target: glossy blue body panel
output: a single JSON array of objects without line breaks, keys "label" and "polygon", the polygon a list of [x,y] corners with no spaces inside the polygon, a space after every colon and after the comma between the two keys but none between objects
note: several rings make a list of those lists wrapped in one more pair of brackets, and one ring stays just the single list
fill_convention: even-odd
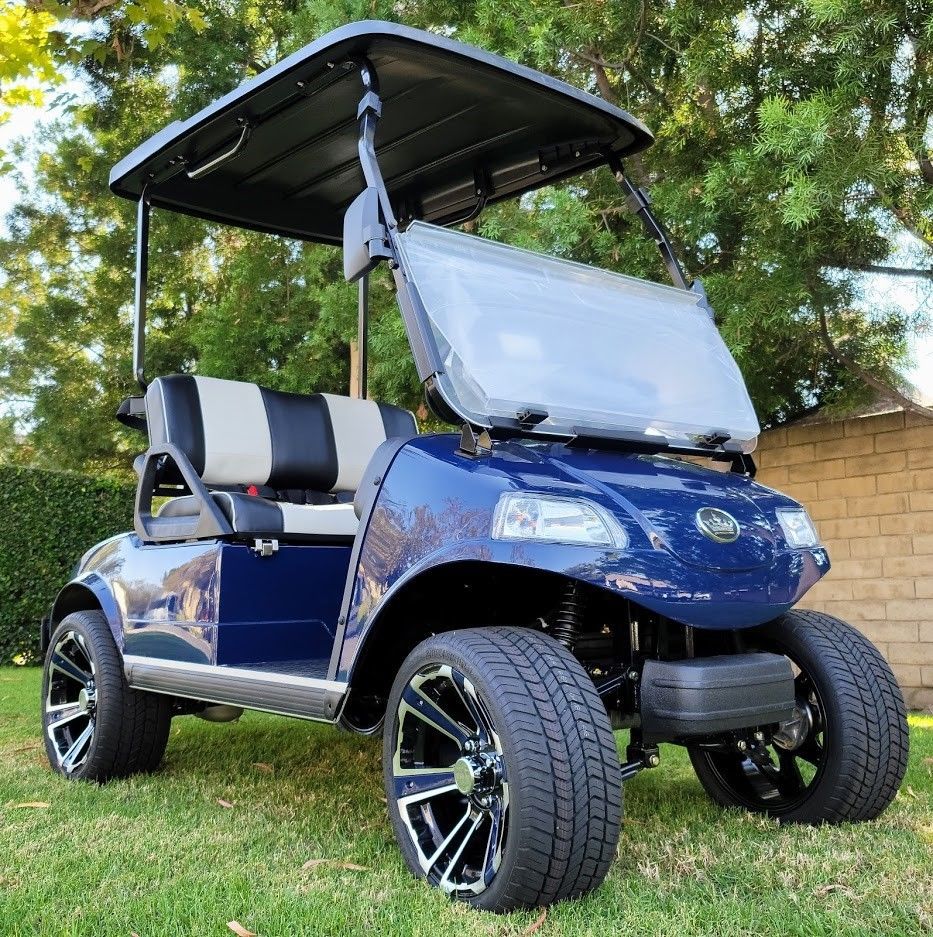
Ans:
[{"label": "glossy blue body panel", "polygon": [[[472,459],[457,452],[458,436],[419,436],[400,450],[386,474],[366,528],[347,608],[343,645],[333,677],[348,680],[363,642],[392,596],[421,573],[445,564],[472,561],[529,567],[556,572],[619,594],[645,608],[698,628],[730,629],[754,626],[786,612],[830,567],[825,549],[793,550],[786,546],[777,524],[776,509],[798,503],[747,478],[661,457],[569,448],[559,443],[497,443],[489,456]],[[497,541],[491,537],[494,512],[500,495],[508,490],[587,498],[612,514],[626,530],[630,545],[624,550],[535,542]],[[728,511],[743,528],[738,540],[728,545],[705,538],[694,522],[697,510],[709,506]]]},{"label": "glossy blue body panel", "polygon": [[[458,452],[459,436],[419,436],[401,447],[384,474],[371,512],[361,525],[351,570],[351,547],[283,544],[274,556],[260,559],[247,545],[216,540],[166,545],[144,544],[132,533],[103,542],[86,554],[60,601],[76,588],[87,588],[98,598],[125,653],[200,663],[240,666],[289,661],[318,662],[332,680],[351,680],[357,655],[392,597],[424,572],[464,560],[553,571],[617,594],[644,608],[698,628],[731,629],[754,626],[784,613],[830,568],[825,549],[789,550],[777,525],[776,510],[797,503],[744,477],[656,456],[579,449],[543,442],[501,442],[488,457],[470,458]],[[497,540],[490,535],[499,496],[512,490],[586,498],[613,515],[628,535],[626,549]],[[710,541],[695,524],[696,512],[704,506],[729,511],[743,530],[731,545]]]},{"label": "glossy blue body panel", "polygon": [[289,545],[270,558],[260,558],[246,544],[211,541],[164,545],[144,544],[132,533],[100,543],[82,558],[70,587],[85,586],[99,598],[124,653],[198,663],[236,665],[294,660],[329,662],[350,555],[350,546]]}]

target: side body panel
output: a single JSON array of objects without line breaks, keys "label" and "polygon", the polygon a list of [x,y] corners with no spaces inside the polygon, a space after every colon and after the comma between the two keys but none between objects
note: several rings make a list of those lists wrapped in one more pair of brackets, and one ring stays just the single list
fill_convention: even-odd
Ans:
[{"label": "side body panel", "polygon": [[[797,503],[748,479],[661,457],[571,449],[559,444],[496,443],[491,455],[472,459],[457,452],[458,436],[421,436],[402,447],[386,474],[363,536],[355,576],[344,605],[342,642],[331,669],[331,679],[348,680],[364,640],[393,595],[419,574],[445,564],[474,561],[535,568],[559,573],[616,593],[652,611],[699,628],[726,629],[752,627],[788,610],[830,567],[825,549],[789,550],[779,533],[775,511]],[[500,495],[508,490],[587,498],[614,515],[626,531],[630,545],[624,550],[539,542],[494,540],[491,535],[494,512]],[[695,522],[698,509],[711,506],[730,512],[743,530],[735,544],[714,543],[702,535]]]},{"label": "side body panel", "polygon": [[250,665],[296,660],[321,662],[322,671],[330,658],[350,551],[350,546],[283,545],[272,557],[258,557],[246,544],[211,541],[161,545],[144,544],[132,533],[111,539],[90,550],[82,559],[71,582],[63,590],[53,610],[53,620],[59,620],[67,608],[67,596],[82,588],[90,590],[101,604],[124,654],[197,664]]}]

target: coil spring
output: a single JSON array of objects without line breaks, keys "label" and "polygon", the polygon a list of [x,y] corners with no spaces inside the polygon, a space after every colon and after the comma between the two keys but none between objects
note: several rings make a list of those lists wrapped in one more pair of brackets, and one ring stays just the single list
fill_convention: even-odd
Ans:
[{"label": "coil spring", "polygon": [[584,600],[576,583],[569,583],[565,588],[563,596],[549,630],[550,634],[572,651],[578,637],[584,604]]}]

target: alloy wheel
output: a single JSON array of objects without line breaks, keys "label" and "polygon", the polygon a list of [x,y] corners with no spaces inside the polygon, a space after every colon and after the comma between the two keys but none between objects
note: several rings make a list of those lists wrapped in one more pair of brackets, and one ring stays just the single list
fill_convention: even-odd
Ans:
[{"label": "alloy wheel", "polygon": [[459,671],[445,664],[422,668],[410,680],[401,697],[397,711],[395,753],[392,769],[394,793],[401,818],[414,846],[420,867],[429,881],[450,895],[478,895],[490,886],[499,868],[508,828],[509,791],[501,742],[486,710],[470,681]]},{"label": "alloy wheel", "polygon": [[58,766],[64,774],[72,774],[84,764],[90,751],[96,726],[97,700],[97,688],[95,678],[95,666],[83,636],[75,631],[67,631],[61,634],[48,660],[48,688],[43,707],[45,728],[58,761]]}]

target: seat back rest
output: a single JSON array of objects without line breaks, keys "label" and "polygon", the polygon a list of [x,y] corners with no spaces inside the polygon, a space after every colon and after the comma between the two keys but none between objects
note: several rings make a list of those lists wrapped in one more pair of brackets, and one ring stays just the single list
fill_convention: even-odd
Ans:
[{"label": "seat back rest", "polygon": [[249,383],[189,375],[174,375],[153,380],[146,394],[147,422],[152,446],[170,441],[182,450],[206,485],[267,485],[277,489],[302,488],[326,492],[355,492],[374,451],[390,436],[416,436],[418,427],[411,412],[390,405],[328,394],[303,395],[272,390]]}]

